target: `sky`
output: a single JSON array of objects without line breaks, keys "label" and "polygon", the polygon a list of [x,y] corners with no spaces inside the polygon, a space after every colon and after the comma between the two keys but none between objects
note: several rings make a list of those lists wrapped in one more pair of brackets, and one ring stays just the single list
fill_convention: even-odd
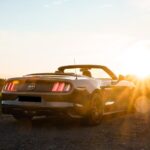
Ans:
[{"label": "sky", "polygon": [[96,64],[105,65],[118,74],[125,74],[150,75],[150,70],[147,69],[150,68],[150,0],[71,0],[0,0],[0,77],[6,78],[15,76],[19,76],[30,73],[41,72],[48,72],[55,71],[58,66],[72,64]]}]

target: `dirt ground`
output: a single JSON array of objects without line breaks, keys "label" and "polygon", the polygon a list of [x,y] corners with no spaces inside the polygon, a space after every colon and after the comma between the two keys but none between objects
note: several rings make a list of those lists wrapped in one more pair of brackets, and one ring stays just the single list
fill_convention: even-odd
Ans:
[{"label": "dirt ground", "polygon": [[21,122],[17,122],[13,117],[6,115],[0,115],[0,150],[60,150],[126,150],[124,149],[131,150],[150,150],[150,127],[149,129],[150,121],[150,113],[141,114],[139,113],[131,114],[121,114],[108,116],[103,119],[100,125],[93,127],[83,126],[79,120],[70,120],[61,118],[36,118],[31,122],[25,121]]}]

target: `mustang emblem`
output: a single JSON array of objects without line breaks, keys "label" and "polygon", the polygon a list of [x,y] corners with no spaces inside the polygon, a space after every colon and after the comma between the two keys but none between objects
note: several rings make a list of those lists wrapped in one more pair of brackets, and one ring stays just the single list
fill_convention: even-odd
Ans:
[{"label": "mustang emblem", "polygon": [[27,86],[27,90],[31,91],[35,89],[36,86],[35,83],[32,83]]}]

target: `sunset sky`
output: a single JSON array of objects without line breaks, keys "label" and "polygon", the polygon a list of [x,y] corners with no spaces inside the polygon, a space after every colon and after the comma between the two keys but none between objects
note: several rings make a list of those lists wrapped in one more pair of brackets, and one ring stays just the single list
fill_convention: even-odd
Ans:
[{"label": "sunset sky", "polygon": [[105,65],[109,67],[118,74],[134,74],[144,76],[150,75],[150,0],[73,0],[0,0],[0,77],[9,77],[18,76],[30,73],[39,72],[47,72],[54,71],[58,66],[63,65],[74,64],[74,58],[77,64],[98,64]]}]

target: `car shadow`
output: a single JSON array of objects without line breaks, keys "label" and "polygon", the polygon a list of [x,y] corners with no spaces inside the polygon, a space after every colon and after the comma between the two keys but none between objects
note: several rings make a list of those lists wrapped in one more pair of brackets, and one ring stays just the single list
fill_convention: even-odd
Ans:
[{"label": "car shadow", "polygon": [[[83,123],[82,119],[75,119],[64,117],[37,117],[32,120],[32,121],[30,120],[14,121],[14,125],[15,123],[19,128],[26,129],[37,129],[41,128],[50,129],[59,129],[61,130],[77,128],[91,128],[91,126],[87,125],[88,124]],[[94,128],[107,125],[117,121],[118,119],[122,119],[127,116],[132,115],[134,114],[119,113],[117,114],[113,114],[105,116],[103,118],[100,124],[92,127],[93,128]]]}]

